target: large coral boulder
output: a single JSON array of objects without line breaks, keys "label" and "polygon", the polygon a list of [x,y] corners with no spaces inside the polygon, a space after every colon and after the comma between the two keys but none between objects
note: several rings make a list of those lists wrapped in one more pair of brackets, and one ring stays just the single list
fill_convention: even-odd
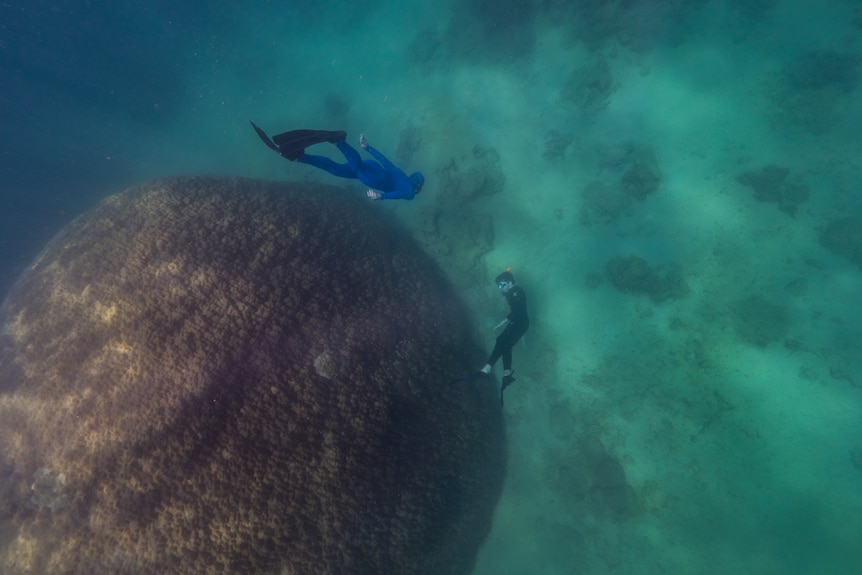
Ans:
[{"label": "large coral boulder", "polygon": [[336,189],[221,178],[178,178],[147,183],[109,198],[62,230],[18,281],[0,311],[0,566],[2,574],[451,574],[469,573],[501,489],[505,458],[502,422],[494,388],[487,380],[447,384],[483,359],[471,338],[469,316],[436,267],[407,236],[367,203]]}]

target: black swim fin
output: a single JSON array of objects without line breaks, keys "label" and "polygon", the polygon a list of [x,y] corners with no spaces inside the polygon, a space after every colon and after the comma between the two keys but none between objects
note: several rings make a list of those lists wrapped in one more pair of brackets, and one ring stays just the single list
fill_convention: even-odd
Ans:
[{"label": "black swim fin", "polygon": [[500,395],[501,405],[502,408],[504,404],[503,401],[503,394],[506,388],[515,382],[515,378],[510,374],[502,378],[501,385]]},{"label": "black swim fin", "polygon": [[461,383],[483,378],[490,377],[490,374],[487,374],[481,371],[477,371],[469,374],[463,377],[457,378],[449,381],[446,385],[453,385],[459,383]]},{"label": "black swim fin", "polygon": [[305,148],[318,143],[329,142],[334,144],[346,138],[346,132],[342,131],[308,130],[303,129],[299,129],[279,134],[273,137],[273,141],[278,147],[279,153],[284,157],[290,160],[295,160],[304,154]]},{"label": "black swim fin", "polygon": [[254,122],[250,121],[251,124],[258,135],[263,142],[269,147],[278,153],[278,148],[261,128],[254,124]]},{"label": "black swim fin", "polygon": [[303,129],[290,131],[279,134],[270,139],[263,130],[251,122],[251,124],[261,139],[266,145],[284,157],[292,161],[297,159],[304,154],[305,148],[315,144],[325,142],[336,143],[346,138],[346,131],[311,130]]}]

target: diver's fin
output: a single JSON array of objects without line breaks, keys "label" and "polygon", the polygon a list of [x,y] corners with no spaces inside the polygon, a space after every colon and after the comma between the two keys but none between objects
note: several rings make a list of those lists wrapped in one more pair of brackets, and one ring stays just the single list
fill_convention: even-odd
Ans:
[{"label": "diver's fin", "polygon": [[490,377],[490,374],[481,371],[477,371],[469,374],[463,377],[457,378],[449,381],[446,385],[453,385],[459,383],[471,381],[483,378]]},{"label": "diver's fin", "polygon": [[305,148],[315,144],[325,142],[336,143],[345,139],[346,135],[346,131],[337,131],[315,130],[300,129],[282,133],[274,136],[273,140],[281,155],[290,160],[294,160],[303,155]]},{"label": "diver's fin", "polygon": [[249,121],[262,141],[273,150],[290,160],[295,160],[303,154],[306,147],[319,143],[325,142],[336,143],[346,138],[346,132],[342,131],[310,130],[294,130],[279,134],[270,139],[268,135],[254,123]]},{"label": "diver's fin", "polygon": [[249,121],[262,141],[269,147],[275,151],[280,152],[278,148],[261,128],[260,128],[251,121]]},{"label": "diver's fin", "polygon": [[505,376],[502,378],[500,394],[501,403],[501,407],[503,407],[503,394],[506,388],[512,384],[516,380],[511,374]]}]

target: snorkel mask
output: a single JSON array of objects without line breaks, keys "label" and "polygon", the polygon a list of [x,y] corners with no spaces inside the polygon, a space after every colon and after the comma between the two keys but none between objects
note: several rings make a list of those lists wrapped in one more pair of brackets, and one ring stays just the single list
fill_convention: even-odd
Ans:
[{"label": "snorkel mask", "polygon": [[507,270],[497,276],[495,280],[499,289],[505,294],[512,288],[515,282],[514,277],[510,270],[512,268],[507,268]]}]

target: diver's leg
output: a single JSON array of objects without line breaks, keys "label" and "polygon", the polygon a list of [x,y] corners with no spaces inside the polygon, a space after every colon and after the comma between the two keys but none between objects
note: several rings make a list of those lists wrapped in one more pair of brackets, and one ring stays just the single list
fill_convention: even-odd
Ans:
[{"label": "diver's leg", "polygon": [[514,346],[523,335],[523,330],[518,329],[511,324],[509,324],[498,337],[492,356],[495,362],[501,356],[503,360],[504,376],[511,374],[512,356],[512,350]]},{"label": "diver's leg", "polygon": [[486,374],[489,374],[494,365],[501,357],[507,344],[504,337],[505,331],[496,338],[496,340],[494,348],[486,364],[481,371]]},{"label": "diver's leg", "polygon": [[512,347],[513,346],[509,345],[503,350],[502,355],[504,372],[504,376],[511,374],[512,360]]},{"label": "diver's leg", "polygon": [[356,177],[364,184],[370,188],[384,191],[390,191],[386,172],[380,164],[372,161],[363,161],[357,151],[344,141],[340,141],[337,145],[344,155],[349,165],[354,172]]},{"label": "diver's leg", "polygon": [[377,150],[369,145],[364,148],[368,152],[382,165],[388,170],[400,170],[397,166],[389,160],[381,153]]},{"label": "diver's leg", "polygon": [[504,345],[502,351],[503,366],[504,370],[502,375],[500,392],[501,408],[503,405],[503,394],[506,388],[512,384],[515,380],[513,376],[512,363],[512,349],[523,334],[522,330],[510,329],[511,323],[504,331],[500,337],[505,339]]},{"label": "diver's leg", "polygon": [[339,164],[327,157],[307,154],[303,154],[297,158],[297,162],[307,164],[323,170],[337,177],[348,178],[354,179],[358,177],[355,170],[348,164]]},{"label": "diver's leg", "polygon": [[502,335],[506,334],[506,340],[507,346],[504,351],[502,356],[503,358],[504,376],[511,375],[512,371],[511,367],[512,363],[512,351],[515,345],[524,337],[526,330],[512,324],[508,324]]},{"label": "diver's leg", "polygon": [[505,352],[507,344],[502,334],[497,338],[494,348],[490,357],[489,358],[487,363],[493,367],[500,358]]},{"label": "diver's leg", "polygon": [[344,155],[347,163],[339,164],[327,157],[305,154],[297,158],[297,162],[308,164],[326,171],[331,174],[343,178],[358,179],[371,188],[386,190],[386,175],[381,166],[373,161],[362,161],[357,151],[344,141],[340,141],[336,145]]},{"label": "diver's leg", "polygon": [[349,166],[353,169],[356,174],[359,171],[362,161],[358,151],[357,151],[344,140],[340,140],[336,145],[344,156]]}]

